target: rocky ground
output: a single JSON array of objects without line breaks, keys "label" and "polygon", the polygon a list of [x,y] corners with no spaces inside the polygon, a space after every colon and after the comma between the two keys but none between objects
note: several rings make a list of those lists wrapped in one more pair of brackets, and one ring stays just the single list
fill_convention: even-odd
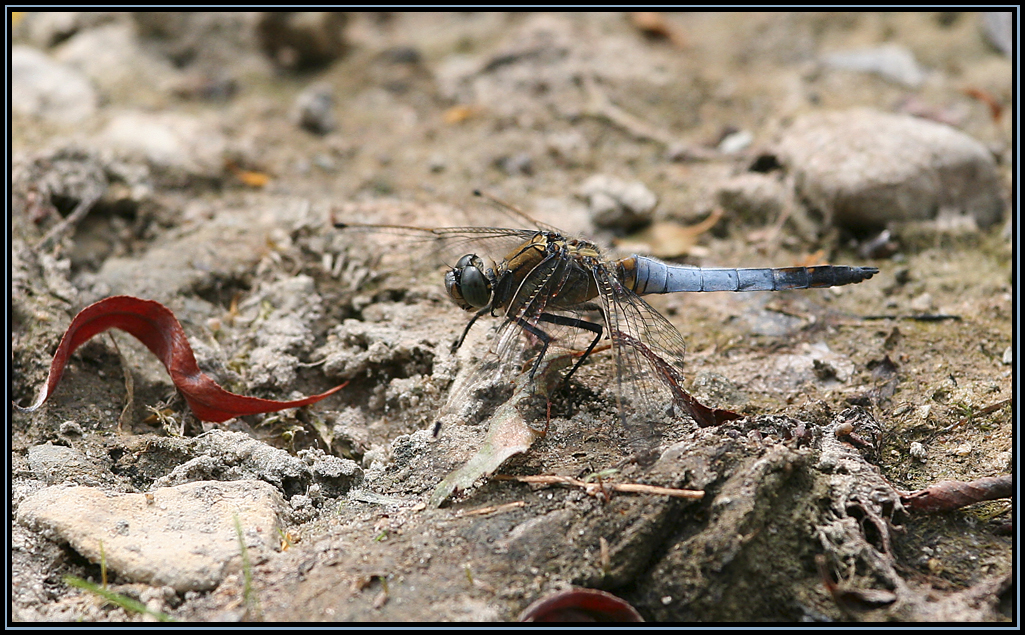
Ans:
[{"label": "rocky ground", "polygon": [[[907,493],[936,484],[1012,474],[1011,33],[1009,15],[943,12],[907,14],[308,14],[32,13],[15,15],[12,67],[11,269],[13,401],[27,405],[38,391],[62,334],[78,309],[119,293],[159,301],[176,312],[203,370],[233,392],[281,401],[349,384],[317,405],[211,424],[193,418],[157,359],[125,333],[96,337],[74,354],[58,390],[42,408],[11,414],[11,617],[15,621],[281,621],[516,620],[532,602],[575,586],[611,591],[649,621],[1012,621],[1017,610],[1007,498],[931,515],[908,507]],[[432,257],[379,236],[336,230],[333,221],[449,226],[510,223],[470,195],[478,187],[514,203],[539,220],[609,245],[703,266],[782,266],[830,263],[879,267],[881,273],[857,286],[782,293],[678,295],[651,300],[688,341],[687,389],[706,402],[747,416],[713,428],[671,418],[654,464],[630,462],[610,385],[611,356],[599,351],[553,402],[547,436],[497,470],[506,476],[570,476],[588,487],[481,478],[436,508],[431,492],[481,446],[487,414],[431,432],[454,381],[489,349],[484,318],[457,356],[449,349],[470,316],[449,302]],[[704,491],[700,499],[612,491],[627,482]],[[119,601],[73,586],[71,576],[106,586]]]}]

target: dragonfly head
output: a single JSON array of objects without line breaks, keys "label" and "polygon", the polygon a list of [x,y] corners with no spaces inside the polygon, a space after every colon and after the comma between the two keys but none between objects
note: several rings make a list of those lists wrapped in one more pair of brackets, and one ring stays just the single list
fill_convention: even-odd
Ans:
[{"label": "dragonfly head", "polygon": [[489,305],[492,301],[493,289],[492,280],[483,260],[475,254],[468,254],[459,259],[455,266],[446,273],[445,282],[447,292],[452,300],[463,309],[470,311],[477,310]]}]

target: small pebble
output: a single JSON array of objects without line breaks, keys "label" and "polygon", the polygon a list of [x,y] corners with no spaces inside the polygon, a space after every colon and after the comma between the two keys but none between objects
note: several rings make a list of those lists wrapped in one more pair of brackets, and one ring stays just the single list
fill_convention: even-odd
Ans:
[{"label": "small pebble", "polygon": [[301,128],[318,135],[324,135],[335,129],[336,123],[333,112],[334,100],[331,86],[324,84],[317,84],[306,89],[296,98],[293,117]]},{"label": "small pebble", "polygon": [[60,425],[59,432],[61,436],[71,437],[72,436],[81,436],[83,433],[81,426],[78,422],[69,420],[64,422]]},{"label": "small pebble", "polygon": [[99,107],[99,96],[87,77],[77,69],[53,60],[43,52],[31,47],[18,45],[11,48],[9,54],[11,91],[10,102],[11,110],[67,124],[75,124],[93,115]]},{"label": "small pebble", "polygon": [[529,154],[525,153],[519,153],[511,156],[503,156],[496,161],[496,166],[509,176],[523,175],[528,176],[534,173],[532,160]]},{"label": "small pebble", "polygon": [[428,161],[428,168],[433,173],[439,173],[444,171],[447,166],[447,161],[444,155],[436,153],[431,155]]},{"label": "small pebble", "polygon": [[854,425],[851,423],[846,421],[837,424],[834,429],[835,436],[846,436],[851,434],[854,430]]},{"label": "small pebble", "polygon": [[932,297],[930,294],[926,292],[912,299],[909,306],[912,310],[918,313],[928,313],[934,311],[934,305]]},{"label": "small pebble", "polygon": [[1014,14],[1010,12],[982,12],[982,28],[988,42],[1009,57],[1013,56],[1015,38],[1014,31]]},{"label": "small pebble", "polygon": [[628,230],[651,223],[653,211],[658,201],[658,197],[640,181],[627,182],[614,177],[599,174],[591,177],[580,187],[579,195],[588,201],[589,212],[595,224],[600,227]]},{"label": "small pebble", "polygon": [[835,52],[822,57],[826,66],[838,69],[871,73],[890,81],[911,88],[918,88],[925,81],[925,73],[911,52],[905,48],[894,44],[888,44],[876,47]]},{"label": "small pebble", "polygon": [[718,146],[718,150],[725,154],[732,154],[740,152],[744,150],[750,146],[754,140],[754,135],[750,132],[745,130],[741,130],[725,136]]}]

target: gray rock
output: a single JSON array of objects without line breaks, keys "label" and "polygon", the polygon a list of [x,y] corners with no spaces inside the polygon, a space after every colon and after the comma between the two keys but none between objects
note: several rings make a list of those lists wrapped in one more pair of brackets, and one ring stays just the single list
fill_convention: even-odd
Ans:
[{"label": "gray rock", "polygon": [[302,92],[296,99],[293,109],[293,118],[300,127],[315,134],[324,135],[335,129],[337,125],[333,112],[334,105],[333,88],[327,84],[315,84]]},{"label": "gray rock", "polygon": [[[580,103],[579,86],[575,86],[576,95],[569,92],[570,75],[579,68],[573,54],[575,40],[571,22],[561,15],[548,13],[526,16],[523,23],[503,34],[501,45],[480,56],[462,55],[447,56],[434,70],[439,92],[442,96],[455,102],[479,104],[501,116],[513,117],[535,112],[555,100],[570,108]],[[540,97],[535,87],[543,85],[548,87],[544,96]]]},{"label": "gray rock", "polygon": [[752,224],[767,224],[774,221],[782,212],[786,203],[786,189],[776,176],[754,172],[749,172],[734,176],[723,182],[716,191],[716,198],[722,207],[732,212],[745,222]]},{"label": "gray rock", "polygon": [[305,350],[314,338],[311,325],[323,315],[322,298],[316,293],[313,278],[303,275],[288,277],[265,286],[241,304],[240,309],[244,316],[255,318],[261,314],[265,305],[273,306],[274,310],[259,322],[254,322],[255,346],[249,354],[249,386],[258,388],[289,389],[294,383],[299,360],[295,354]]},{"label": "gray rock", "polygon": [[266,255],[268,237],[290,212],[287,208],[220,209],[213,218],[190,224],[181,230],[180,237],[171,237],[147,250],[142,256],[107,258],[97,273],[84,273],[76,279],[76,285],[85,291],[82,302],[93,301],[109,295],[125,294],[148,298],[168,304],[173,309],[183,296],[182,292],[210,276],[234,277],[249,271]]},{"label": "gray rock", "polygon": [[258,481],[199,482],[154,490],[148,494],[109,494],[91,487],[51,487],[27,497],[18,508],[17,521],[57,542],[66,543],[94,563],[100,563],[102,553],[107,567],[125,579],[157,586],[169,586],[178,592],[213,589],[233,569],[239,569],[241,549],[235,523],[237,518],[248,550],[267,551],[274,549],[286,504],[271,485]]},{"label": "gray rock", "polygon": [[590,143],[584,135],[576,128],[564,131],[552,132],[546,136],[545,141],[546,150],[559,163],[568,167],[575,167],[585,165],[592,159],[592,149]]},{"label": "gray rock", "polygon": [[98,97],[91,83],[84,74],[66,65],[50,59],[46,54],[31,47],[18,45],[12,47],[10,54],[11,74],[11,108],[16,112],[41,117],[57,123],[70,124],[78,123],[94,114],[98,107]]},{"label": "gray rock", "polygon": [[231,77],[266,74],[271,68],[258,48],[256,27],[260,15],[253,12],[225,12],[141,11],[130,14],[138,36],[146,49],[179,65],[188,66],[189,72],[198,71],[201,75]]},{"label": "gray rock", "polygon": [[889,44],[870,48],[833,52],[822,57],[823,63],[828,67],[845,70],[873,73],[889,81],[911,88],[917,88],[924,82],[926,74],[909,50],[896,44]]},{"label": "gray rock", "polygon": [[892,222],[943,219],[965,219],[985,228],[1000,220],[1004,207],[1001,182],[993,157],[982,143],[948,126],[908,116],[883,113],[867,109],[856,109],[848,111],[817,113],[798,118],[776,147],[779,160],[795,177],[797,195],[822,214],[826,223],[852,227],[882,227]]},{"label": "gray rock", "polygon": [[62,446],[56,446],[48,443],[29,448],[27,457],[30,468],[37,478],[51,485],[71,480],[79,483],[96,484],[96,479],[88,475],[96,469],[85,456],[73,448]]},{"label": "gray rock", "polygon": [[304,492],[312,479],[311,471],[305,462],[283,450],[273,447],[242,433],[219,430],[214,430],[196,438],[190,450],[198,456],[177,467],[169,474],[154,482],[154,487],[168,487],[192,481],[213,479],[225,481],[244,480],[259,480],[271,484],[287,497]]},{"label": "gray rock", "polygon": [[15,29],[16,39],[21,36],[36,47],[43,49],[54,46],[66,40],[82,30],[123,19],[123,15],[116,12],[90,11],[32,11],[25,14],[21,22],[16,25]]},{"label": "gray rock", "polygon": [[351,488],[360,486],[364,480],[364,474],[362,470],[354,461],[326,454],[322,449],[309,449],[298,452],[298,457],[310,464],[317,487],[312,489],[321,496],[332,498],[345,495]]},{"label": "gray rock", "polygon": [[258,480],[271,484],[286,498],[307,494],[313,484],[317,484],[322,496],[338,497],[363,481],[363,472],[355,462],[326,454],[318,450],[301,451],[298,457],[242,433],[219,430],[214,430],[193,439],[183,440],[181,451],[194,456],[154,482],[153,488],[175,486],[190,482],[214,480],[221,481]]},{"label": "gray rock", "polygon": [[139,44],[134,27],[130,22],[124,21],[82,30],[53,50],[55,59],[81,71],[94,83],[105,96],[119,103],[139,103],[156,104],[155,98],[160,94],[161,86],[170,82],[181,74],[168,61],[153,54]]},{"label": "gray rock", "polygon": [[1014,48],[1014,14],[1010,12],[982,12],[982,28],[987,41],[1007,56],[1012,56]]},{"label": "gray rock", "polygon": [[740,130],[727,135],[722,139],[717,147],[718,151],[727,154],[733,154],[738,153],[748,148],[754,142],[754,136],[749,130]]},{"label": "gray rock", "polygon": [[330,432],[331,436],[331,452],[336,455],[356,459],[365,455],[371,444],[364,415],[361,410],[351,407],[338,412]]},{"label": "gray rock", "polygon": [[533,160],[529,154],[520,152],[512,155],[502,156],[495,161],[495,165],[506,174],[510,176],[525,175],[530,177],[534,172]]},{"label": "gray rock", "polygon": [[767,375],[764,386],[758,379],[748,384],[754,389],[763,389],[782,393],[797,390],[804,384],[817,385],[826,390],[838,389],[840,384],[845,383],[855,374],[856,369],[849,357],[831,351],[823,341],[815,344],[803,343],[794,354],[779,354],[772,364],[772,369]]},{"label": "gray rock", "polygon": [[909,304],[909,308],[916,313],[929,313],[935,310],[935,305],[932,296],[928,292],[924,292],[911,300]]},{"label": "gray rock", "polygon": [[23,36],[28,41],[38,48],[48,48],[72,35],[79,30],[78,17],[83,14],[79,12],[65,11],[28,12],[17,26],[15,32]]},{"label": "gray rock", "polygon": [[177,113],[148,113],[136,111],[124,111],[113,116],[98,140],[121,156],[144,160],[157,169],[173,175],[195,175],[216,179],[222,173],[227,142],[224,135],[214,121]]},{"label": "gray rock", "polygon": [[723,375],[713,372],[704,371],[697,374],[689,387],[692,395],[704,404],[719,407],[728,407],[735,408],[746,404],[750,400],[742,389]]},{"label": "gray rock", "polygon": [[110,179],[110,164],[93,151],[74,144],[70,144],[33,155],[18,157],[14,162],[13,169],[17,178],[29,180],[46,196],[70,199],[76,204],[82,200],[99,198],[107,192]]},{"label": "gray rock", "polygon": [[638,181],[629,182],[607,175],[593,175],[579,188],[579,195],[588,201],[589,211],[593,221],[598,227],[628,230],[651,223],[652,213],[658,201],[658,197],[642,183]]},{"label": "gray rock", "polygon": [[79,438],[84,434],[80,424],[77,421],[69,420],[60,424],[59,433],[62,437],[69,438]]},{"label": "gray rock", "polygon": [[376,368],[395,366],[397,374],[404,376],[429,374],[436,354],[431,346],[405,329],[388,324],[367,322],[351,319],[347,319],[333,329],[327,343],[314,353],[314,357],[326,359],[323,367],[325,375],[333,380],[346,380],[363,375],[370,376]]}]

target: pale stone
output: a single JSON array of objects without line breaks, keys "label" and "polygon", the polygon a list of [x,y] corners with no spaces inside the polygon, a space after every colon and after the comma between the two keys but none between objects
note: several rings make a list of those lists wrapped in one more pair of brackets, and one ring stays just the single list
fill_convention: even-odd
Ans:
[{"label": "pale stone", "polygon": [[56,541],[67,544],[94,563],[100,563],[102,553],[108,568],[126,580],[173,588],[178,592],[212,589],[220,583],[234,560],[236,571],[241,561],[241,550],[235,524],[237,516],[248,551],[274,549],[278,540],[281,514],[287,513],[286,503],[274,487],[260,480],[225,482],[203,481],[157,489],[147,494],[117,494],[90,487],[50,487],[29,496],[19,506],[16,520]]}]

